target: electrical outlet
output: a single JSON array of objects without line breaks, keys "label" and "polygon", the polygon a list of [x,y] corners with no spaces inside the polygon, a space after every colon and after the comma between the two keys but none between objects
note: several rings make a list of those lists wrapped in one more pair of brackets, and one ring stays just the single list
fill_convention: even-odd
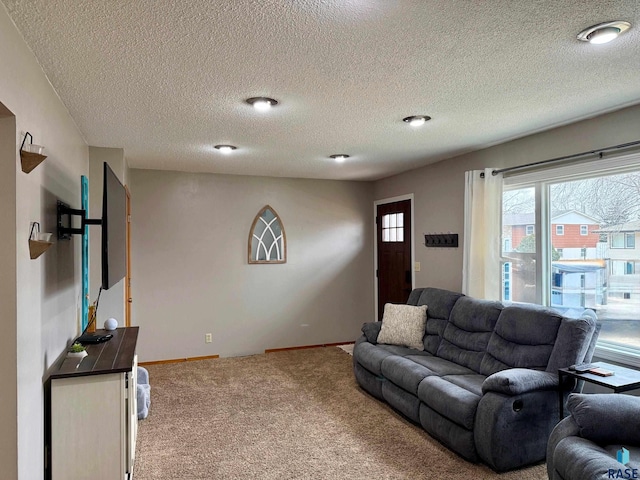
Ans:
[{"label": "electrical outlet", "polygon": [[205,343],[212,343],[212,334],[210,333],[206,333],[205,336]]},{"label": "electrical outlet", "polygon": [[421,266],[420,262],[415,262],[414,267],[414,271],[416,272],[420,272],[421,270]]}]

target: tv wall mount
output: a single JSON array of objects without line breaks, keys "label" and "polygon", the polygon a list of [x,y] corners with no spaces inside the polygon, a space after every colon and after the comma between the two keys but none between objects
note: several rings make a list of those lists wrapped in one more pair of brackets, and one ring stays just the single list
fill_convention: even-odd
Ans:
[{"label": "tv wall mount", "polygon": [[[90,219],[86,218],[86,211],[82,209],[73,209],[67,204],[61,201],[57,201],[57,238],[60,240],[70,240],[73,234],[84,235],[85,231],[85,226],[90,225],[102,225],[102,219]],[[81,220],[81,226],[76,228],[73,227],[73,218],[79,216]]]}]

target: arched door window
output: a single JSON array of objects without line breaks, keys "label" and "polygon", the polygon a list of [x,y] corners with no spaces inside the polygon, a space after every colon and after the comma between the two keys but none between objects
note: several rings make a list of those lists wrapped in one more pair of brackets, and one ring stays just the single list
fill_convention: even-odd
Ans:
[{"label": "arched door window", "polygon": [[257,214],[251,227],[248,244],[248,262],[251,264],[282,263],[286,263],[286,240],[285,231],[279,216],[273,208],[267,205]]}]

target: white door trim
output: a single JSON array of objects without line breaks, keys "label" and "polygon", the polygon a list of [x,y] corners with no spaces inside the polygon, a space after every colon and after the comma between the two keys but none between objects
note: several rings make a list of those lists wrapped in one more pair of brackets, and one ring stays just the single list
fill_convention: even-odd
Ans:
[{"label": "white door trim", "polygon": [[378,268],[377,257],[377,227],[376,223],[377,207],[380,205],[401,201],[410,200],[411,210],[411,279],[412,289],[415,288],[415,224],[414,193],[402,195],[378,200],[374,200],[373,209],[373,216],[374,220],[373,224],[374,252],[373,272],[374,286],[374,321],[377,321],[378,317],[378,279],[376,272]]}]

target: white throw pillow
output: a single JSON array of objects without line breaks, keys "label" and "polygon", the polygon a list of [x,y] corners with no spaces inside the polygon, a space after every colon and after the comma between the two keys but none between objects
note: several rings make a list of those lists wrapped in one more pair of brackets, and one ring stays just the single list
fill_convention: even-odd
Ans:
[{"label": "white throw pillow", "polygon": [[377,339],[378,343],[398,345],[406,346],[418,350],[424,350],[423,339],[425,332],[427,305],[417,306],[398,304],[385,304],[381,329]]}]

